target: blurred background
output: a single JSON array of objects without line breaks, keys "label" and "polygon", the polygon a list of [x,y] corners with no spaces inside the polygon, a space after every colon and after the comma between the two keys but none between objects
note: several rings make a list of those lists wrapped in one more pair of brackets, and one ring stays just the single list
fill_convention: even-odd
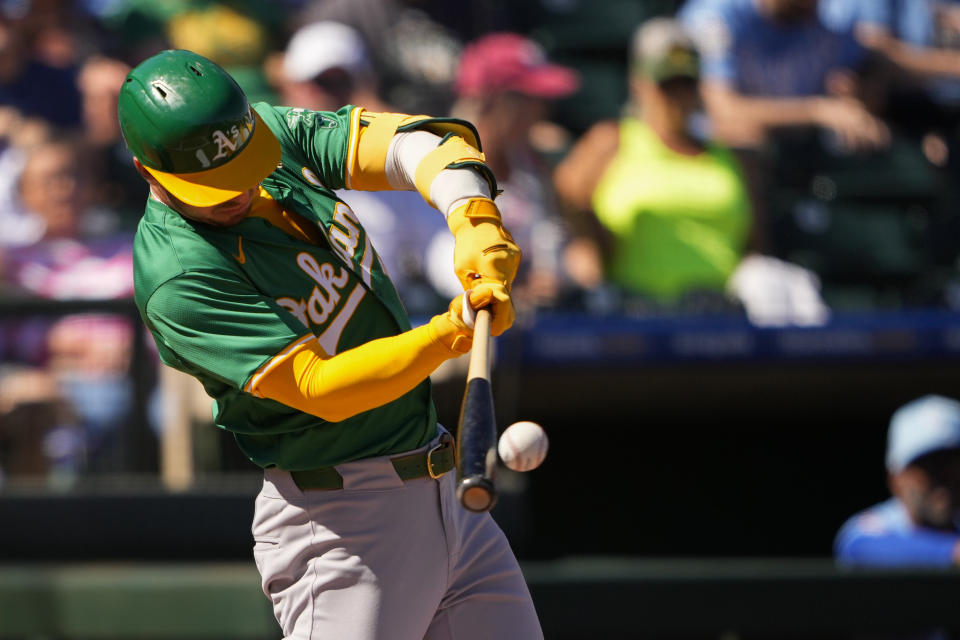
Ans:
[{"label": "blurred background", "polygon": [[[163,48],[188,48],[212,59],[232,73],[252,100],[327,110],[354,103],[370,110],[465,117],[476,125],[503,193],[497,201],[526,258],[515,288],[517,324],[495,344],[494,388],[499,424],[531,419],[545,426],[552,448],[543,466],[528,474],[499,470],[502,498],[493,512],[524,566],[548,638],[960,638],[960,531],[960,238],[960,0],[308,0],[1,0],[0,5],[0,639],[280,638],[252,563],[250,521],[262,474],[211,421],[210,403],[196,382],[162,366],[132,302],[132,241],[148,190],[131,163],[116,121],[116,96],[128,68]],[[414,193],[341,193],[363,221],[413,317],[424,321],[460,289],[450,267],[453,241],[442,218]],[[437,409],[444,425],[456,426],[467,361],[459,358],[434,374]],[[922,410],[897,411],[922,398]]]}]

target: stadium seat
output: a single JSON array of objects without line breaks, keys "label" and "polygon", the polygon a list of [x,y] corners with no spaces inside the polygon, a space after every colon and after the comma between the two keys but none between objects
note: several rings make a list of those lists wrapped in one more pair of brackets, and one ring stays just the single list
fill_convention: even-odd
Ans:
[{"label": "stadium seat", "polygon": [[953,271],[956,249],[943,244],[943,236],[954,233],[958,223],[956,200],[952,195],[947,174],[927,162],[915,140],[896,136],[889,150],[881,153],[854,155],[830,151],[830,140],[820,133],[805,133],[778,137],[769,150],[771,178],[766,189],[773,243],[779,256],[814,270],[823,280],[825,298],[835,297],[834,307],[891,306],[929,302],[941,295],[946,272]]}]

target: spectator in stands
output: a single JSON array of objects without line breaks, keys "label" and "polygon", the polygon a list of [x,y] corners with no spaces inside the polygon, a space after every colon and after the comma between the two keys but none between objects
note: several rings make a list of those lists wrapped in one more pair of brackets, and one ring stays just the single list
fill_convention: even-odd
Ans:
[{"label": "spectator in stands", "polygon": [[[451,85],[455,76],[457,62],[462,46],[460,39],[438,22],[423,3],[406,0],[308,0],[300,16],[305,22],[332,21],[350,26],[362,36],[368,50],[370,64],[378,79],[379,90],[386,101],[396,106],[398,112],[413,114],[444,113],[449,109],[451,100]],[[469,15],[475,11],[448,2],[452,10]]]},{"label": "spectator in stands", "polygon": [[[750,148],[759,144],[770,131],[781,127],[814,126],[834,132],[843,146],[853,150],[868,150],[886,147],[890,133],[884,122],[871,113],[875,96],[863,92],[871,83],[865,84],[858,72],[867,68],[867,55],[850,33],[836,33],[827,28],[818,17],[818,0],[689,0],[678,14],[699,45],[703,58],[703,92],[706,105],[717,135],[729,143]],[[882,66],[871,65],[871,73],[881,75]]]},{"label": "spectator in stands", "polygon": [[[498,204],[506,223],[525,255],[514,288],[524,290],[517,298],[538,307],[556,306],[568,291],[576,289],[580,267],[564,252],[567,232],[561,218],[551,178],[551,168],[538,148],[542,140],[562,139],[564,132],[548,120],[551,101],[573,94],[579,86],[579,78],[573,69],[550,63],[538,44],[517,34],[501,32],[489,34],[467,45],[460,60],[455,83],[457,98],[451,114],[472,122],[479,131],[485,157],[502,189]],[[452,239],[445,233],[434,248],[436,255],[452,256]],[[447,279],[445,284],[437,279],[437,285],[447,293],[453,290],[454,282]]]},{"label": "spectator in stands", "polygon": [[396,111],[380,99],[378,83],[369,56],[367,47],[361,35],[350,26],[330,21],[322,21],[305,25],[292,35],[283,58],[281,94],[285,104],[313,109],[334,111],[347,104],[358,105],[375,112]]},{"label": "spectator in stands", "polygon": [[836,31],[853,32],[862,45],[885,56],[906,72],[895,88],[888,117],[903,127],[923,136],[923,152],[935,165],[944,166],[947,162],[950,148],[956,146],[959,137],[957,127],[960,122],[960,2],[953,0],[940,1],[924,0],[909,2],[897,0],[823,0],[823,14],[826,24]]},{"label": "spectator in stands", "polygon": [[737,159],[727,148],[710,140],[702,140],[690,126],[700,107],[698,54],[691,39],[676,20],[664,17],[649,20],[636,31],[631,53],[631,101],[620,123],[600,123],[588,132],[556,170],[557,191],[579,211],[593,211],[612,241],[606,266],[609,278],[631,298],[628,305],[648,314],[658,307],[683,311],[732,310],[726,291],[731,289],[756,324],[815,323],[823,321],[828,313],[817,293],[815,277],[804,270],[767,256],[749,254],[751,231],[755,229],[748,192]]},{"label": "spectator in stands", "polygon": [[36,242],[43,234],[43,224],[39,218],[27,211],[20,196],[19,181],[29,150],[50,138],[51,134],[51,126],[45,121],[39,118],[26,116],[17,109],[9,106],[0,106],[0,228],[4,229],[0,236],[0,252],[5,247],[17,246]]},{"label": "spectator in stands", "polygon": [[[132,292],[132,279],[124,270],[133,266],[127,261],[133,234],[114,234],[118,222],[111,212],[89,207],[92,198],[90,168],[84,161],[83,147],[68,139],[51,139],[30,149],[19,182],[19,198],[27,212],[41,222],[42,234],[35,242],[7,251],[5,275],[9,283],[37,295],[54,298],[85,298],[114,297]],[[86,273],[87,277],[79,278],[80,272]],[[93,261],[95,255],[102,259]]]},{"label": "spectator in stands", "polygon": [[161,8],[167,15],[165,30],[171,48],[191,50],[212,60],[227,70],[242,88],[252,102],[261,101],[276,102],[276,96],[268,81],[264,65],[273,46],[271,26],[277,24],[282,13],[271,7],[272,3],[264,3],[251,0],[233,0],[229,2],[210,2],[203,0],[189,0],[172,8]]},{"label": "spectator in stands", "polygon": [[[825,296],[835,308],[859,309],[914,304],[942,304],[945,277],[930,274],[949,261],[923,233],[935,238],[952,226],[953,207],[946,199],[950,176],[943,170],[947,153],[943,143],[903,124],[926,119],[922,116],[894,117],[890,107],[890,91],[900,74],[883,54],[862,48],[850,30],[830,31],[820,14],[831,7],[815,0],[688,0],[680,14],[704,49],[704,100],[717,135],[736,148],[750,186],[752,203],[761,220],[768,221],[772,248],[782,257],[817,271]],[[882,196],[875,188],[857,189],[858,179],[884,188]],[[918,224],[904,222],[915,211],[924,219]],[[830,186],[826,193],[815,186],[816,182]]]},{"label": "spectator in stands", "polygon": [[143,182],[133,164],[120,132],[116,106],[118,96],[129,66],[121,61],[103,56],[97,55],[88,58],[82,66],[78,79],[82,97],[82,136],[85,147],[85,160],[96,183],[91,185],[94,206],[117,213],[124,228],[134,229],[142,212],[142,204],[145,193]]},{"label": "spectator in stands", "polygon": [[826,25],[838,32],[853,32],[860,43],[866,47],[880,52],[908,72],[929,79],[947,79],[947,82],[931,82],[930,90],[936,100],[955,105],[960,102],[960,3],[956,0],[921,0],[912,2],[897,0],[824,0],[823,14]]},{"label": "spectator in stands", "polygon": [[[53,299],[106,299],[132,296],[133,290],[132,265],[132,233],[113,232],[114,219],[104,212],[90,209],[90,178],[81,147],[68,139],[47,141],[30,150],[19,181],[20,199],[28,212],[40,222],[42,234],[35,242],[7,249],[3,256],[3,276],[6,289],[37,297]],[[85,455],[92,464],[114,444],[117,429],[130,408],[131,384],[128,374],[134,329],[127,319],[101,315],[65,316],[55,321],[32,320],[16,327],[6,326],[12,342],[7,355],[28,369],[16,370],[4,378],[2,387],[25,388],[17,379],[24,374],[36,378],[46,375],[52,382],[44,387],[57,390],[47,401],[54,405],[66,401],[82,425],[84,438],[69,440],[77,445],[71,465],[80,466]],[[23,404],[7,395],[4,402],[11,407]],[[62,432],[55,439],[63,442]]]},{"label": "spectator in stands", "polygon": [[80,97],[76,84],[77,69],[71,65],[57,67],[40,60],[32,55],[32,43],[27,40],[18,23],[0,17],[0,105],[13,107],[25,116],[40,118],[55,126],[66,128],[78,127],[81,116]]},{"label": "spectator in stands", "polygon": [[[54,379],[43,370],[21,367],[5,360],[0,367],[0,379],[4,383],[0,389],[0,485],[13,478],[43,479],[54,471],[59,451],[68,450],[68,456],[75,459],[74,453],[80,448],[81,432],[73,423],[73,418],[66,403],[62,400]],[[49,446],[48,442],[54,442],[54,447]]]},{"label": "spectator in stands", "polygon": [[855,515],[844,524],[837,535],[834,548],[836,560],[845,566],[879,567],[948,567],[960,565],[960,401],[936,395],[928,395],[904,405],[893,414],[889,427],[886,461],[891,498]]}]

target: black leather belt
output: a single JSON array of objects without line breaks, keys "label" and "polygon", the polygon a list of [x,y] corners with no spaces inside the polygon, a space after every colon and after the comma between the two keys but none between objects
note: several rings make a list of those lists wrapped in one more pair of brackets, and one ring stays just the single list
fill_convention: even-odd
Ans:
[{"label": "black leather belt", "polygon": [[[455,465],[455,447],[452,435],[443,432],[438,443],[427,451],[392,458],[391,461],[398,476],[404,481],[427,476],[436,479],[453,469]],[[323,468],[290,472],[292,478],[300,490],[334,490],[343,488],[343,479],[334,466]]]}]

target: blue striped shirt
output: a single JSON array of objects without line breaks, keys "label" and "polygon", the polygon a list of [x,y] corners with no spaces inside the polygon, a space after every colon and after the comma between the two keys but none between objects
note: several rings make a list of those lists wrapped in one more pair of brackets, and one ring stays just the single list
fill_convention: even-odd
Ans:
[{"label": "blue striped shirt", "polygon": [[776,97],[797,97],[824,94],[825,80],[831,70],[855,68],[864,58],[865,52],[857,43],[850,31],[841,34],[830,30],[816,17],[798,24],[783,25],[773,22],[756,8],[754,0],[688,0],[677,15],[696,41],[702,57],[702,73],[705,79],[723,82],[745,95]]},{"label": "blue striped shirt", "polygon": [[960,539],[960,530],[949,532],[920,527],[912,522],[904,505],[895,497],[853,515],[841,528],[834,541],[834,555],[838,564],[849,566],[874,567],[892,567],[947,568],[953,565],[954,550]]}]

